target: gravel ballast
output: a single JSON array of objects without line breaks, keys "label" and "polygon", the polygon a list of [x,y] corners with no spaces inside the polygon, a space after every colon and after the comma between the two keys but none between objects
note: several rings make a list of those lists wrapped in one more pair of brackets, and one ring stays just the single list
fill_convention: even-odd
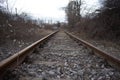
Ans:
[{"label": "gravel ballast", "polygon": [[53,37],[51,39],[44,47],[45,48],[41,48],[34,53],[28,57],[27,61],[25,62],[9,74],[5,79],[6,80],[120,80],[120,71],[119,71],[112,67],[103,59],[91,54],[90,55],[91,51],[87,50],[88,49],[83,46],[78,44],[67,36],[64,32],[60,31]]}]

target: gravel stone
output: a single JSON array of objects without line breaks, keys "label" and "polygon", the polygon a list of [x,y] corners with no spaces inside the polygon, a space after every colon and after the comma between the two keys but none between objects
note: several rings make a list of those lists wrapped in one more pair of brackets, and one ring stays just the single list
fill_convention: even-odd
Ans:
[{"label": "gravel stone", "polygon": [[[27,80],[22,78],[26,77],[30,80],[35,80],[42,77],[42,80],[120,80],[120,71],[110,66],[105,60],[94,55],[93,54],[89,54],[90,52],[90,50],[89,50],[83,46],[78,44],[67,36],[64,32],[60,31],[55,36],[51,38],[47,44],[37,52],[29,56],[28,60],[30,60],[30,63],[27,62],[18,67],[17,70],[14,70],[17,72],[16,76],[18,76],[18,75],[20,76],[14,79],[14,77],[11,79],[16,80]],[[12,74],[14,72],[13,70]],[[7,79],[9,80],[9,78]]]}]

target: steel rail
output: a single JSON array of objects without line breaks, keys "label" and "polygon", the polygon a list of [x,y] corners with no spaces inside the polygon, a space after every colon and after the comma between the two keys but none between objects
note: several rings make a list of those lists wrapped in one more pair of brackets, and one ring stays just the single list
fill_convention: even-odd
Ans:
[{"label": "steel rail", "polygon": [[66,34],[70,36],[70,37],[78,42],[79,42],[83,45],[87,47],[93,51],[94,53],[94,54],[98,55],[108,61],[109,64],[114,67],[118,69],[120,69],[120,59],[116,58],[116,57],[111,55],[104,51],[100,49],[85,41],[70,33],[65,31]]},{"label": "steel rail", "polygon": [[26,57],[27,56],[31,54],[29,53],[32,53],[36,48],[40,46],[40,44],[42,44],[56,33],[59,31],[56,31],[50,34],[35,42],[29,46],[18,52],[4,60],[0,62],[0,79],[2,77],[7,70],[12,69],[13,69],[17,66],[23,62]]}]

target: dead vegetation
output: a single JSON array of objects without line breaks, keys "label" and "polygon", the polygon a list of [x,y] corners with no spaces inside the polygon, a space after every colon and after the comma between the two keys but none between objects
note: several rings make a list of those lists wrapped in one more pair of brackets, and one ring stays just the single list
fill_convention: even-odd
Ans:
[{"label": "dead vegetation", "polygon": [[[31,44],[36,41],[40,39],[46,35],[52,32],[52,30],[46,29],[46,30],[43,28],[38,24],[37,23],[37,22],[28,16],[26,17],[27,16],[23,16],[16,14],[12,14],[8,12],[1,10],[0,11],[0,60],[1,60],[17,52]],[[46,27],[45,25],[44,27]]]},{"label": "dead vegetation", "polygon": [[[88,37],[94,39],[92,38],[97,39],[106,40],[116,42],[120,42],[120,4],[119,6],[120,2],[119,0],[102,0],[104,1],[100,1],[102,6],[98,9],[93,12],[92,13],[88,11],[88,13],[84,16],[80,17],[80,20],[77,22],[71,27],[72,26],[68,24],[69,27],[68,28],[69,30],[80,33],[81,34],[83,34]],[[73,21],[74,23],[74,19],[70,18],[68,18],[72,20],[68,20],[68,22],[69,24],[69,21]],[[82,1],[80,0],[73,0],[77,2]],[[73,4],[71,5],[75,5],[77,4]],[[69,17],[68,15],[67,17]],[[69,5],[68,6],[69,8]]]}]

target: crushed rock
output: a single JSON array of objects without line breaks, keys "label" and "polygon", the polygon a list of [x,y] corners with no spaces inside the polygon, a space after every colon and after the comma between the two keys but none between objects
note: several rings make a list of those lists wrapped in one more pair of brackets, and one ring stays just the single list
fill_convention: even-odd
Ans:
[{"label": "crushed rock", "polygon": [[[120,71],[119,71],[112,67],[103,59],[91,54],[88,54],[91,52],[84,47],[82,45],[80,46],[74,41],[67,36],[64,32],[59,32],[43,47],[45,48],[40,49],[40,51],[29,56],[30,63],[25,62],[15,70],[11,73],[17,72],[16,76],[20,75],[19,76],[19,77],[6,78],[9,80],[13,79],[13,80],[17,79],[15,80],[120,80]],[[53,64],[49,65],[50,61]]]}]

